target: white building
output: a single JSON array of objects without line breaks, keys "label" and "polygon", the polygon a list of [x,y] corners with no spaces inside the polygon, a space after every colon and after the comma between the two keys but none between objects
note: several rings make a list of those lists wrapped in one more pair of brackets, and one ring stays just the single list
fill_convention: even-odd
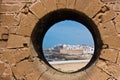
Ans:
[{"label": "white building", "polygon": [[64,44],[61,44],[57,45],[52,49],[57,50],[63,49],[66,50],[83,50],[83,53],[88,53],[93,54],[94,52],[94,47],[90,46],[82,45],[83,46],[77,45],[68,45]]}]

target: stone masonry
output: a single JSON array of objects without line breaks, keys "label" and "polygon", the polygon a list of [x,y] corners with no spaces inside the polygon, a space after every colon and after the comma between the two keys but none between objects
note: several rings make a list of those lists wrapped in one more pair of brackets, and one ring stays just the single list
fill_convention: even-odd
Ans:
[{"label": "stone masonry", "polygon": [[[120,0],[0,0],[0,80],[120,80]],[[97,60],[92,66],[87,69],[83,71],[71,74],[61,73],[55,70],[48,66],[45,62],[38,58],[37,54],[34,51],[31,47],[31,34],[36,24],[39,20],[39,19],[45,15],[50,12],[59,9],[71,9],[83,12],[93,20],[96,24],[103,42],[102,51],[101,49],[100,55]]]}]

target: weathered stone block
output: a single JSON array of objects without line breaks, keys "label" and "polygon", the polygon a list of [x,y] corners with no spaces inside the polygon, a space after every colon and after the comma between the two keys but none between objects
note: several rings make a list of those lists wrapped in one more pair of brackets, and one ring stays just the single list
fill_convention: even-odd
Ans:
[{"label": "weathered stone block", "polygon": [[1,17],[0,20],[1,21],[0,25],[3,26],[14,26],[15,24],[15,26],[19,24],[19,20],[18,22],[17,19],[16,20],[15,15],[11,14],[1,14],[0,17]]},{"label": "weathered stone block", "polygon": [[46,6],[42,6],[44,5],[40,2],[38,2],[34,3],[34,4],[30,6],[30,11],[31,11],[39,18],[43,17],[47,12],[46,8],[44,7]]},{"label": "weathered stone block", "polygon": [[101,53],[100,58],[107,60],[111,62],[116,62],[118,56],[118,52],[120,51],[113,49],[103,49]]},{"label": "weathered stone block", "polygon": [[3,34],[8,34],[8,30],[7,27],[0,27],[0,39],[4,39],[2,37]]},{"label": "weathered stone block", "polygon": [[120,66],[120,51],[117,59],[117,64],[119,64]]},{"label": "weathered stone block", "polygon": [[56,4],[57,0],[51,0],[53,1],[49,0],[41,0],[41,2],[46,8],[48,12],[53,11],[57,9],[57,5]]},{"label": "weathered stone block", "polygon": [[2,40],[7,41],[9,36],[8,34],[2,34]]},{"label": "weathered stone block", "polygon": [[0,77],[2,75],[5,69],[4,63],[0,63]]},{"label": "weathered stone block", "polygon": [[[20,26],[16,33],[17,34],[25,36],[31,36],[31,34],[35,26],[38,21],[38,18],[32,14],[29,13],[29,14],[24,17],[21,21],[20,25],[18,26]],[[38,10],[37,9],[37,11],[38,11]]]},{"label": "weathered stone block", "polygon": [[6,58],[7,62],[11,65],[15,65],[15,61],[14,58],[16,50],[17,49],[8,49],[4,51],[3,52],[3,56]]},{"label": "weathered stone block", "polygon": [[105,66],[106,68],[107,66],[104,60],[98,59],[98,60],[95,65],[100,68],[104,70]]},{"label": "weathered stone block", "polygon": [[115,25],[117,33],[119,33],[120,35],[120,15],[119,15],[115,18],[114,22],[115,20]]},{"label": "weathered stone block", "polygon": [[[52,77],[56,71],[52,69],[47,70],[46,72],[44,72],[43,76],[42,74],[40,78],[38,79],[40,80],[48,80]],[[51,77],[49,77],[50,75]]]},{"label": "weathered stone block", "polygon": [[76,0],[76,2],[75,9],[76,9],[82,12],[86,9],[87,6],[88,8],[89,3],[94,1],[92,0]]},{"label": "weathered stone block", "polygon": [[0,41],[0,48],[6,48],[7,46],[7,42],[5,41]]},{"label": "weathered stone block", "polygon": [[113,10],[117,12],[119,12],[120,10],[120,3],[115,3],[113,6]]},{"label": "weathered stone block", "polygon": [[[100,13],[98,14],[92,19],[95,23],[97,26],[100,26],[102,21],[101,17],[103,14],[104,13]],[[100,27],[98,27],[98,28],[99,28]]]},{"label": "weathered stone block", "polygon": [[25,48],[17,50],[14,54],[14,58],[16,63],[21,61],[22,60],[26,58],[29,58],[31,53],[29,49]]},{"label": "weathered stone block", "polygon": [[36,0],[2,0],[2,3],[24,3],[27,2],[25,3],[30,2],[34,2]]},{"label": "weathered stone block", "polygon": [[39,80],[40,74],[40,72],[35,70],[32,71],[32,72],[25,75],[26,79],[27,80],[33,80],[34,77],[34,80]]},{"label": "weathered stone block", "polygon": [[13,78],[9,75],[3,75],[5,76],[1,76],[0,79],[3,80],[13,80]]},{"label": "weathered stone block", "polygon": [[[29,80],[30,77],[30,80],[31,80],[30,75],[31,73],[34,78],[35,76],[35,79],[38,79],[39,76],[38,71],[33,64],[34,63],[29,62],[26,60],[25,60],[19,63],[14,67],[12,67],[12,70],[15,75],[16,78],[19,79],[25,79],[26,80],[26,76]],[[28,77],[29,75],[29,79]],[[32,74],[33,73],[35,74]]]},{"label": "weathered stone block", "polygon": [[120,74],[120,65],[117,65],[112,63],[108,63],[106,68],[104,68],[109,74],[113,76],[117,79],[119,78]]},{"label": "weathered stone block", "polygon": [[111,10],[107,12],[102,16],[102,22],[106,22],[111,20],[117,16],[115,12],[112,10]]},{"label": "weathered stone block", "polygon": [[67,0],[58,0],[56,4],[58,9],[65,8],[67,7]]},{"label": "weathered stone block", "polygon": [[[91,18],[95,16],[101,9],[104,5],[104,4],[99,1],[101,0],[92,0],[89,4],[85,6],[86,8],[85,7],[84,13],[86,14]],[[85,2],[84,4],[86,4]],[[87,6],[88,7],[86,7],[86,6]]]},{"label": "weathered stone block", "polygon": [[75,1],[77,0],[67,0],[67,8],[69,8],[74,9],[75,7]]},{"label": "weathered stone block", "polygon": [[21,4],[11,4],[13,5],[9,4],[1,4],[0,9],[0,13],[14,13],[19,11],[24,5],[24,4],[19,5]]},{"label": "weathered stone block", "polygon": [[85,71],[87,72],[87,73],[91,80],[107,80],[110,76],[107,74],[102,70],[95,66],[93,66]]},{"label": "weathered stone block", "polygon": [[112,36],[108,35],[110,36],[105,36],[103,40],[104,45],[105,44],[109,44],[108,45],[109,48],[118,49],[120,50],[120,46],[119,43],[120,45],[120,40],[119,36],[114,36],[110,35]]},{"label": "weathered stone block", "polygon": [[100,0],[105,3],[110,2],[115,2],[117,0]]},{"label": "weathered stone block", "polygon": [[104,36],[108,36],[111,35],[109,36],[113,35],[113,36],[117,35],[114,24],[112,21],[107,21],[109,22],[104,22],[106,23],[102,24],[98,27],[101,34],[101,37],[104,38]]},{"label": "weathered stone block", "polygon": [[15,50],[17,49],[6,50],[3,55],[4,55],[10,64],[10,65],[14,65],[22,60],[26,58],[30,58],[29,57],[31,53],[29,49],[25,48],[21,49]]},{"label": "weathered stone block", "polygon": [[7,48],[15,48],[24,47],[23,44],[25,40],[25,38],[26,37],[17,35],[11,34],[10,33],[9,38],[7,44]]},{"label": "weathered stone block", "polygon": [[18,25],[17,27],[15,26],[9,26],[9,34],[12,34],[10,33],[15,34],[18,28]]}]

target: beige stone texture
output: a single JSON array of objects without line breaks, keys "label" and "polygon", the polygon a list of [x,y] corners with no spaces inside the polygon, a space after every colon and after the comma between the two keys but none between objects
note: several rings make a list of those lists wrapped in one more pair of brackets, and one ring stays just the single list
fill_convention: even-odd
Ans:
[{"label": "beige stone texture", "polygon": [[[39,79],[40,80],[48,80],[52,77],[51,75],[54,75],[55,74],[55,70],[51,69],[49,69],[49,70],[43,73]],[[49,76],[51,76],[51,77],[46,77]]]},{"label": "beige stone texture", "polygon": [[4,63],[0,63],[0,77],[2,75],[5,69]]},{"label": "beige stone texture", "polygon": [[6,48],[7,46],[7,42],[5,41],[0,41],[0,48]]},{"label": "beige stone texture", "polygon": [[38,18],[41,18],[43,15],[44,17],[47,12],[47,10],[45,6],[40,2],[37,2],[31,6],[30,9]]},{"label": "beige stone texture", "polygon": [[10,3],[8,4],[15,3],[23,3],[34,2],[36,0],[2,0],[2,3]]},{"label": "beige stone texture", "polygon": [[106,22],[111,20],[115,18],[117,15],[114,11],[110,10],[111,11],[107,11],[102,17],[102,22]]},{"label": "beige stone texture", "polygon": [[[94,0],[89,3],[89,4],[85,6],[86,8],[85,7],[84,13],[86,13],[86,15],[87,15],[91,18],[95,16],[101,9],[104,5],[103,3],[102,3],[98,0]],[[87,6],[88,7],[86,7],[86,6]]]},{"label": "beige stone texture", "polygon": [[114,2],[118,0],[100,0],[106,3],[107,2]]},{"label": "beige stone texture", "polygon": [[7,27],[0,27],[0,39],[4,39],[3,38],[2,36],[5,34],[8,34],[8,30]]},{"label": "beige stone texture", "polygon": [[18,26],[9,26],[9,34],[15,34],[18,28]]},{"label": "beige stone texture", "polygon": [[110,64],[111,63],[107,64],[107,67],[105,69],[109,74],[113,76],[117,79],[120,80],[118,79],[120,75],[120,67],[119,69],[120,65],[117,65],[112,63]]},{"label": "beige stone texture", "polygon": [[115,18],[114,22],[115,20],[115,25],[117,33],[119,33],[120,35],[120,15],[119,15]]},{"label": "beige stone texture", "polygon": [[117,57],[117,64],[119,64],[120,66],[120,51]]},{"label": "beige stone texture", "polygon": [[1,19],[0,17],[1,24],[0,22],[1,26],[11,26],[18,25],[18,22],[16,18],[15,20],[15,15],[11,14],[1,14]]},{"label": "beige stone texture", "polygon": [[107,80],[110,76],[104,72],[104,71],[99,68],[95,66],[92,67],[87,70],[86,71],[91,80],[97,80],[95,79],[100,80]]},{"label": "beige stone texture", "polygon": [[[31,36],[31,34],[35,26],[38,21],[38,18],[32,14],[31,13],[27,14],[21,21],[21,24],[18,26],[20,26],[16,33],[20,35],[27,36]],[[28,24],[28,22],[29,22],[29,23]]]},{"label": "beige stone texture", "polygon": [[99,25],[98,29],[99,29],[101,36],[101,37],[104,41],[105,38],[103,37],[108,36],[116,36],[117,34],[116,29],[114,25],[113,21],[107,21],[109,22],[105,22],[104,24]]},{"label": "beige stone texture", "polygon": [[86,9],[86,5],[87,7],[90,3],[91,2],[93,1],[91,0],[76,0],[76,2],[75,9],[81,11],[81,12],[85,10]]},{"label": "beige stone texture", "polygon": [[[57,5],[55,4],[57,4],[57,0],[51,0],[53,1],[49,0],[41,0],[41,3],[44,5],[48,12],[53,11],[57,9]],[[63,0],[63,1],[64,1],[65,0]],[[43,7],[43,9],[44,9],[44,8]]]},{"label": "beige stone texture", "polygon": [[1,4],[0,11],[0,13],[14,13],[20,11],[20,9],[24,7],[24,4],[18,5],[20,4],[11,4],[13,5],[9,4]]},{"label": "beige stone texture", "polygon": [[[120,50],[120,44],[119,46],[120,42],[120,38],[117,36],[109,36],[111,35],[104,37],[103,41],[104,39],[103,43],[108,45],[109,48],[118,49]],[[117,45],[116,43],[117,41]]]},{"label": "beige stone texture", "polygon": [[117,12],[119,12],[120,10],[120,3],[115,3],[117,4],[113,5],[113,10]]},{"label": "beige stone texture", "polygon": [[23,46],[25,39],[25,37],[24,36],[14,35],[15,34],[10,34],[9,37],[7,44],[7,48],[17,48],[24,47],[24,44]]},{"label": "beige stone texture", "polygon": [[[27,80],[25,79],[29,80],[28,79],[32,80],[32,76],[34,79],[34,80],[38,80],[40,73],[39,75],[38,70],[35,70],[35,66],[30,62],[29,62],[26,60],[23,61],[19,63],[14,67],[12,67],[12,71],[14,72],[15,76],[18,80],[20,79],[24,79]],[[23,67],[23,65],[24,65],[24,66]],[[33,73],[34,73],[34,74],[33,75]]]},{"label": "beige stone texture", "polygon": [[58,9],[62,9],[63,7],[63,9],[67,7],[66,4],[67,6],[67,0],[57,0],[56,4]]},{"label": "beige stone texture", "polygon": [[67,0],[67,8],[74,9],[75,8],[75,4],[76,0]]},{"label": "beige stone texture", "polygon": [[21,49],[17,49],[19,50],[13,49],[4,51],[4,54],[3,54],[6,58],[8,62],[12,65],[17,65],[15,64],[25,59],[29,59],[31,53],[29,49],[25,48]]},{"label": "beige stone texture", "polygon": [[[115,63],[117,59],[119,51],[114,49],[103,49],[101,53],[100,58],[107,60],[111,62],[114,62]],[[113,56],[114,56],[114,57],[113,58]]]},{"label": "beige stone texture", "polygon": [[107,66],[105,61],[100,59],[99,58],[95,65],[98,67],[103,69],[103,71],[106,66]]}]

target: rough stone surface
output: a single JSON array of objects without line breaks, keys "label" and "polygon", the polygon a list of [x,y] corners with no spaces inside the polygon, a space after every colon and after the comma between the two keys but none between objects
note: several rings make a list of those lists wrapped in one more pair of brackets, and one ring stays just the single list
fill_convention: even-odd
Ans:
[{"label": "rough stone surface", "polygon": [[[101,58],[112,62],[116,62],[119,51],[118,50],[110,49],[105,49],[103,50],[102,51],[100,57]],[[114,57],[113,58],[113,56],[114,56]]]},{"label": "rough stone surface", "polygon": [[76,0],[67,0],[67,8],[69,8],[74,9],[75,7]]},{"label": "rough stone surface", "polygon": [[[37,17],[36,17],[32,14],[31,13],[27,14],[22,20],[21,18],[21,24],[19,25],[20,27],[17,31],[16,33],[20,35],[27,36],[31,36],[32,31],[38,20]],[[29,22],[29,23],[28,24],[28,22]]]},{"label": "rough stone surface", "polygon": [[83,11],[86,9],[86,5],[87,7],[90,3],[91,2],[93,1],[89,0],[85,1],[87,0],[76,0],[75,10],[76,9],[82,11]]},{"label": "rough stone surface", "polygon": [[30,7],[30,10],[39,18],[41,18],[43,16],[45,16],[43,15],[47,13],[47,10],[46,9],[41,2],[38,2],[34,4]]},{"label": "rough stone surface", "polygon": [[120,66],[120,51],[118,55],[117,58],[118,56],[117,60],[117,64],[119,64]]},{"label": "rough stone surface", "polygon": [[[56,4],[57,0],[51,0],[53,1],[47,0],[41,0],[41,3],[44,5],[48,12],[53,11],[57,9],[57,4],[56,6],[57,2]],[[63,0],[63,1],[64,1],[65,0]],[[44,8],[43,7],[43,9],[44,9]]]},{"label": "rough stone surface", "polygon": [[25,39],[27,39],[23,36],[15,35],[14,34],[10,34],[9,37],[7,44],[7,48],[17,48],[24,47],[24,43],[26,43],[27,44]]},{"label": "rough stone surface", "polygon": [[5,69],[4,63],[0,63],[0,77],[2,75]]},{"label": "rough stone surface", "polygon": [[114,22],[115,20],[115,25],[117,33],[119,33],[120,35],[120,15],[119,15],[115,18]]},{"label": "rough stone surface", "polygon": [[3,38],[2,36],[5,34],[8,34],[8,30],[7,27],[0,27],[0,39],[4,39]]},{"label": "rough stone surface", "polygon": [[21,11],[20,10],[24,5],[25,4],[18,5],[20,4],[11,4],[13,5],[9,4],[1,4],[0,11],[0,13],[13,13]]},{"label": "rough stone surface", "polygon": [[0,17],[1,17],[0,20],[1,21],[0,25],[3,26],[11,26],[18,25],[18,22],[16,18],[15,19],[15,15],[11,14],[1,14]]},{"label": "rough stone surface", "polygon": [[[120,45],[118,44],[120,44],[119,40],[120,42],[120,37],[118,36],[107,36],[105,37],[104,38],[104,42],[102,43],[107,44],[108,44],[108,46],[109,48],[118,49],[120,50]],[[117,45],[116,43],[117,41]]]},{"label": "rough stone surface", "polygon": [[[23,61],[19,63],[14,67],[12,67],[12,69],[16,78],[19,79],[27,79],[28,80],[30,77],[31,74],[31,78],[32,76],[33,75],[34,75],[34,79],[37,80],[39,76],[40,75],[36,72],[38,71],[34,69],[34,65],[30,62],[29,62],[26,60]],[[24,66],[23,67],[23,65],[24,65]],[[35,70],[35,71],[34,72],[34,70]],[[32,79],[30,79],[30,80],[31,80]],[[33,73],[34,73],[34,74],[33,74]]]},{"label": "rough stone surface", "polygon": [[103,7],[103,3],[102,3],[98,0],[95,0],[91,1],[87,7],[86,7],[84,12],[91,18],[95,16],[101,9]]},{"label": "rough stone surface", "polygon": [[97,76],[97,80],[107,80],[110,76],[105,73],[104,72],[104,71],[95,66],[94,67],[93,65],[94,69],[91,69],[91,68],[86,71],[91,80],[95,80]]},{"label": "rough stone surface", "polygon": [[57,3],[56,4],[58,9],[62,8],[66,8],[67,6],[66,7],[67,3],[67,0],[57,0]]},{"label": "rough stone surface", "polygon": [[117,16],[115,12],[111,10],[107,12],[102,16],[102,22],[106,22],[111,20],[115,18]]},{"label": "rough stone surface", "polygon": [[113,22],[111,21],[109,21],[103,24],[98,27],[102,36],[102,37],[107,36],[113,36],[117,35],[116,29]]},{"label": "rough stone surface", "polygon": [[[120,0],[0,0],[0,80],[120,80]],[[85,70],[76,73],[68,74],[59,72],[55,70],[46,64],[42,58],[36,53],[31,42],[31,35],[34,28],[38,21],[44,16],[49,13],[61,9],[69,9],[74,11],[75,10],[82,12],[93,20],[97,26],[98,30],[100,33],[101,40],[103,44],[102,43],[102,48],[99,54],[97,61]],[[52,20],[56,20],[55,18],[51,18]],[[41,33],[43,30],[45,29],[41,29]],[[43,24],[41,25],[44,25],[44,21]]]}]

